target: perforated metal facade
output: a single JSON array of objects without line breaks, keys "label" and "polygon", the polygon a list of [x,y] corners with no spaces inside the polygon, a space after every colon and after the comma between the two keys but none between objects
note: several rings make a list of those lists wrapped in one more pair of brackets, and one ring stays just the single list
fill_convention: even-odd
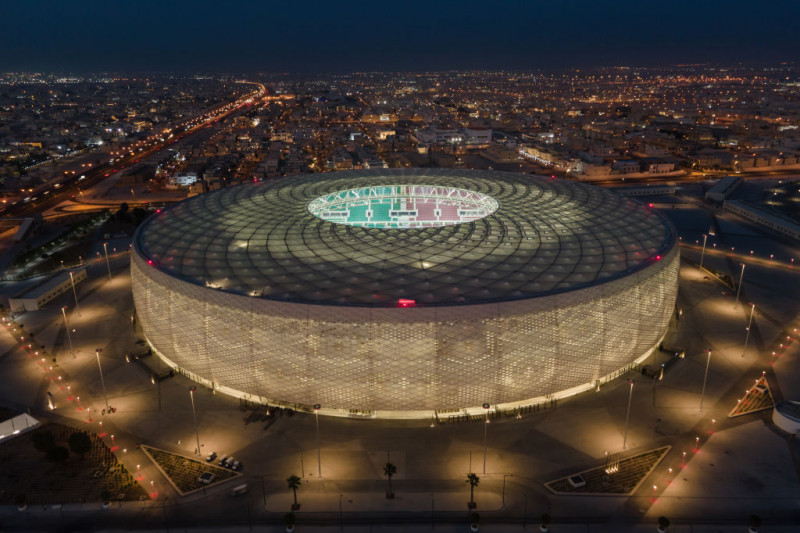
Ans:
[{"label": "perforated metal facade", "polygon": [[[511,407],[596,382],[648,353],[660,341],[672,314],[677,290],[678,255],[674,235],[668,223],[654,211],[603,190],[579,184],[502,173],[437,171],[384,172],[342,173],[236,187],[186,201],[149,220],[136,236],[132,268],[134,298],[140,323],[149,342],[164,359],[197,380],[224,392],[261,401],[322,405],[346,413],[355,408],[379,416],[427,416],[433,410],[475,407],[487,402]],[[489,195],[500,205],[491,216],[468,223],[423,229],[382,229],[354,227],[323,221],[308,213],[307,204],[323,195],[350,188],[402,183],[456,187]],[[392,306],[400,298],[414,298],[419,305],[409,310]]]}]

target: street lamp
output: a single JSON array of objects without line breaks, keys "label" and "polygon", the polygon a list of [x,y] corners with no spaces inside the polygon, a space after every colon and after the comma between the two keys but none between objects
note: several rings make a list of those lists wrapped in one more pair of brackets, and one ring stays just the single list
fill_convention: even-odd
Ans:
[{"label": "street lamp", "polygon": [[67,306],[63,306],[62,309],[62,314],[64,319],[65,327],[67,333],[68,341],[70,346],[70,350],[73,357],[74,359],[76,356],[72,342],[68,324],[65,310]]},{"label": "street lamp", "polygon": [[746,338],[743,349],[742,356],[743,357],[745,356],[748,343],[752,324],[754,312],[755,304],[751,304],[751,311],[747,328],[746,329],[747,333],[746,334]]},{"label": "street lamp", "polygon": [[484,446],[483,469],[483,475],[487,474],[486,473],[486,464],[487,446],[487,442],[488,426],[489,422],[488,415],[490,404],[488,403],[483,403],[482,406],[485,410],[484,439]]},{"label": "street lamp", "polygon": [[705,387],[706,389],[707,376],[709,368],[711,356],[711,351],[709,348],[707,351],[708,356],[707,357],[707,362],[704,375],[703,387],[702,388],[700,404],[700,410],[702,411],[703,406]]},{"label": "street lamp", "polygon": [[703,264],[704,256],[706,245],[708,235],[707,234],[703,234],[703,244],[700,261],[700,266],[701,270],[703,268]]},{"label": "street lamp", "polygon": [[76,305],[76,312],[77,310],[79,316],[81,316],[78,301],[75,285],[73,273],[74,272],[70,271],[70,276],[72,288]]},{"label": "street lamp", "polygon": [[316,434],[318,447],[318,474],[321,479],[321,449],[319,432],[318,413],[321,408],[321,404],[314,404],[313,408],[315,413],[316,430]]},{"label": "street lamp", "polygon": [[741,271],[739,283],[738,285],[734,307],[735,309],[738,305],[738,302],[741,289],[743,280],[743,275],[745,267],[745,263],[741,263]]},{"label": "street lamp", "polygon": [[104,242],[103,244],[107,266],[109,278],[111,280],[112,278],[111,273],[109,260],[107,250],[107,242]]},{"label": "street lamp", "polygon": [[110,412],[104,380],[99,355],[101,351],[102,353],[102,348],[96,348],[96,357],[99,370],[100,374],[101,381],[106,407],[106,412]]},{"label": "street lamp", "polygon": [[632,397],[632,392],[635,381],[632,379],[628,379],[627,382],[630,386],[629,391],[629,398],[628,402],[626,418],[624,434],[623,445],[623,449],[626,449],[627,436],[628,430],[630,410]]},{"label": "street lamp", "polygon": [[503,478],[502,495],[501,502],[504,506],[505,500],[505,494],[506,478],[509,477],[513,477],[513,475],[511,474],[503,474]]},{"label": "street lamp", "polygon": [[199,435],[196,416],[195,405],[193,395],[197,388],[196,386],[190,386],[189,389],[192,408],[193,418],[195,431],[196,435],[197,449],[197,454],[200,455],[200,446]]}]

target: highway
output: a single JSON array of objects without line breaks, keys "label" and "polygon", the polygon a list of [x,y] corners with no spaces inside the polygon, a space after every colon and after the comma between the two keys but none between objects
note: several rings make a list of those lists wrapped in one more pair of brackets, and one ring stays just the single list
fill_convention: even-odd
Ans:
[{"label": "highway", "polygon": [[27,202],[18,202],[7,207],[1,212],[3,217],[23,217],[41,213],[73,198],[80,189],[85,189],[99,183],[113,174],[121,171],[140,161],[168,148],[177,142],[190,136],[197,134],[215,123],[249,107],[258,99],[266,95],[266,89],[263,84],[256,82],[240,81],[257,86],[256,90],[229,103],[209,111],[191,120],[165,129],[161,134],[153,134],[145,140],[136,142],[122,149],[125,154],[104,164],[102,163],[81,175],[77,175],[56,185],[50,184],[41,186],[32,194],[32,200]]}]

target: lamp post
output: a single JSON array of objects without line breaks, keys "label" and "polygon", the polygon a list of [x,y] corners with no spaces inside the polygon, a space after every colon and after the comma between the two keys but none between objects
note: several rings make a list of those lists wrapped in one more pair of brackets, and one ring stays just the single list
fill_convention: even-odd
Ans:
[{"label": "lamp post", "polygon": [[71,353],[74,359],[76,357],[74,349],[71,338],[71,334],[70,333],[65,310],[67,306],[63,306],[62,309],[62,313],[64,321]]},{"label": "lamp post", "polygon": [[73,293],[76,305],[76,312],[77,310],[79,316],[81,316],[78,301],[75,285],[73,273],[74,272],[70,271],[70,276],[72,288]]},{"label": "lamp post", "polygon": [[319,430],[318,413],[321,408],[321,404],[315,404],[313,407],[315,413],[316,433],[318,448],[318,475],[321,479],[321,450]]},{"label": "lamp post", "polygon": [[738,302],[741,289],[743,280],[743,275],[745,267],[745,263],[741,263],[741,270],[739,283],[738,285],[734,307],[735,309],[738,305]]},{"label": "lamp post", "polygon": [[109,279],[111,280],[112,278],[110,267],[110,264],[107,251],[107,242],[104,242],[103,244],[107,266]]},{"label": "lamp post", "polygon": [[199,435],[196,416],[195,405],[193,395],[196,390],[196,386],[190,386],[189,389],[192,408],[193,417],[194,425],[196,436],[197,450],[197,454],[200,455],[200,446]]},{"label": "lamp post", "polygon": [[483,471],[483,475],[487,474],[486,473],[486,466],[487,446],[488,426],[489,422],[488,415],[490,404],[488,403],[483,403],[482,406],[485,411],[484,438]]},{"label": "lamp post", "polygon": [[628,379],[627,382],[630,386],[629,391],[629,397],[627,409],[626,419],[624,433],[623,445],[623,449],[626,449],[627,436],[628,430],[630,410],[632,397],[632,392],[635,381],[632,379]]},{"label": "lamp post", "polygon": [[751,304],[751,311],[747,328],[746,329],[746,337],[742,354],[742,358],[745,356],[748,343],[753,319],[755,304]]},{"label": "lamp post", "polygon": [[703,244],[700,261],[700,267],[702,270],[703,266],[704,256],[706,245],[708,235],[707,234],[703,234]]},{"label": "lamp post", "polygon": [[513,475],[511,474],[504,474],[503,477],[502,495],[501,499],[501,503],[504,504],[505,502],[505,494],[506,478],[509,477],[513,477]]},{"label": "lamp post", "polygon": [[99,356],[100,352],[102,352],[102,348],[96,348],[96,357],[99,370],[100,374],[101,381],[106,407],[106,411],[109,412],[109,406],[107,396],[106,389],[103,376],[101,364]]},{"label": "lamp post", "polygon": [[707,351],[708,356],[707,357],[707,362],[704,375],[703,388],[702,386],[700,405],[700,410],[702,411],[703,406],[705,387],[706,389],[707,376],[709,368],[711,356],[711,351],[709,348]]}]

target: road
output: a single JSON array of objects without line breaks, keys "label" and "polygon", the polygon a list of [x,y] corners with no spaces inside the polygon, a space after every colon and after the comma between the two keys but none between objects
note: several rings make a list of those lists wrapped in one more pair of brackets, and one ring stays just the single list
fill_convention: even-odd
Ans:
[{"label": "road", "polygon": [[219,121],[248,108],[258,99],[266,95],[266,88],[262,83],[243,81],[241,82],[257,86],[256,90],[232,102],[211,110],[202,115],[191,120],[166,129],[160,134],[154,134],[143,141],[139,141],[125,148],[125,155],[94,167],[81,176],[76,175],[72,178],[59,184],[58,188],[44,186],[32,194],[37,199],[24,203],[19,203],[8,206],[1,214],[5,217],[23,217],[46,211],[75,196],[79,189],[90,187],[136,163],[161,151],[190,136],[195,135]]}]

